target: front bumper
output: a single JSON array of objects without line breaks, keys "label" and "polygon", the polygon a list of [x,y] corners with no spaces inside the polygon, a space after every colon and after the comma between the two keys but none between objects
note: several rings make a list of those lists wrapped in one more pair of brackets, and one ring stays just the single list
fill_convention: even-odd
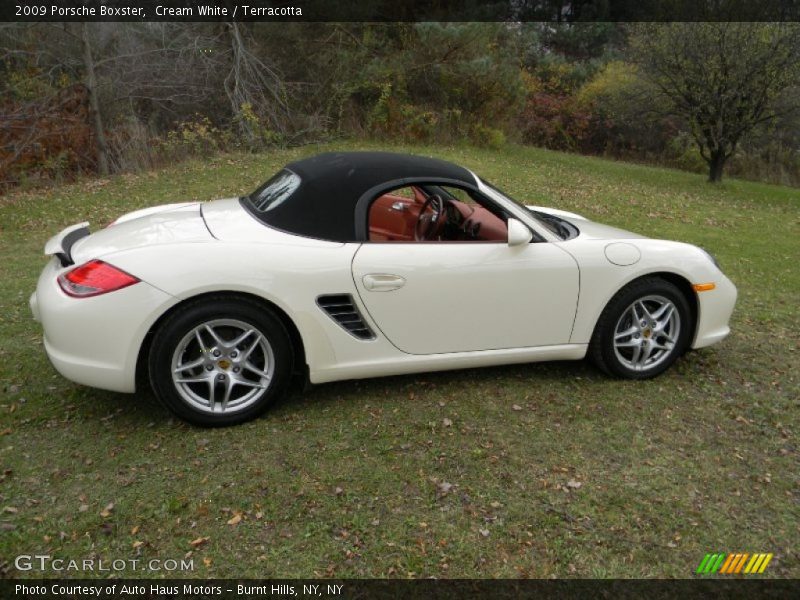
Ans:
[{"label": "front bumper", "polygon": [[737,290],[734,284],[722,274],[721,277],[715,279],[716,288],[710,291],[697,292],[698,308],[698,323],[694,339],[691,347],[695,349],[705,347],[716,343],[727,337],[730,332],[729,322],[737,299]]},{"label": "front bumper", "polygon": [[107,294],[85,298],[68,297],[58,286],[57,277],[64,270],[57,259],[53,258],[44,269],[29,303],[34,319],[41,322],[44,330],[44,345],[49,359],[58,372],[72,381],[93,387],[122,392],[134,392],[136,368],[139,352],[145,336],[160,314],[176,301],[173,297],[145,282],[141,282]]}]

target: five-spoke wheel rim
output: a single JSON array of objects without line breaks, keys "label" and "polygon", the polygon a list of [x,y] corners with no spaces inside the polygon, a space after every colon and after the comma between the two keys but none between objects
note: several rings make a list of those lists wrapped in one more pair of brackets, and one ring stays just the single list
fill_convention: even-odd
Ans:
[{"label": "five-spoke wheel rim", "polygon": [[207,413],[228,414],[241,411],[252,405],[265,394],[273,377],[275,364],[273,350],[265,336],[255,327],[245,322],[233,319],[218,319],[202,323],[195,327],[184,336],[173,353],[171,368],[173,383],[180,396],[193,407]]},{"label": "five-spoke wheel rim", "polygon": [[674,351],[679,339],[681,328],[679,311],[672,301],[660,295],[648,295],[634,301],[622,314],[616,325],[614,332],[614,350],[617,358],[625,367],[638,371],[644,371],[652,369],[664,362]]}]

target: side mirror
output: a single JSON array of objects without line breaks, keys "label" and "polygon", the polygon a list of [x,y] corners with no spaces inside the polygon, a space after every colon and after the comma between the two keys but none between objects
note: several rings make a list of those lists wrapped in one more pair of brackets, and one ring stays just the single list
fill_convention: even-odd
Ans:
[{"label": "side mirror", "polygon": [[509,218],[507,222],[508,238],[508,246],[516,246],[528,244],[532,239],[532,233],[522,222],[514,218]]}]

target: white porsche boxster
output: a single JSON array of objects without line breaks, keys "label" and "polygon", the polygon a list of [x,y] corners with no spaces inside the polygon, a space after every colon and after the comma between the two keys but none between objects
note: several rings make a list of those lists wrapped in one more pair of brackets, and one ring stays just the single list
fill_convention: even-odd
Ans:
[{"label": "white porsche boxster", "polygon": [[381,152],[328,153],[291,163],[246,197],[158,206],[126,214],[104,229],[91,233],[86,222],[67,228],[47,242],[44,252],[51,257],[29,302],[35,318],[43,324],[46,353],[59,373],[80,384],[131,393],[145,373],[157,397],[178,416],[201,426],[229,425],[256,417],[286,390],[293,374],[300,374],[312,383],[523,362],[590,358],[611,376],[643,380],[661,374],[688,349],[706,347],[726,337],[737,290],[706,251],[689,244],[649,238],[600,224],[566,211],[522,205],[469,170],[441,160]]}]

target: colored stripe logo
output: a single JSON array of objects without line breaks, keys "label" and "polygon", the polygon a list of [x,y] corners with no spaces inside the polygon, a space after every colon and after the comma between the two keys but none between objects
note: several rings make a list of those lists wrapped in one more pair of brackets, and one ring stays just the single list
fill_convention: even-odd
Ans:
[{"label": "colored stripe logo", "polygon": [[697,574],[762,574],[773,557],[773,553],[756,553],[752,554],[746,553],[707,553],[700,563],[696,571]]}]

